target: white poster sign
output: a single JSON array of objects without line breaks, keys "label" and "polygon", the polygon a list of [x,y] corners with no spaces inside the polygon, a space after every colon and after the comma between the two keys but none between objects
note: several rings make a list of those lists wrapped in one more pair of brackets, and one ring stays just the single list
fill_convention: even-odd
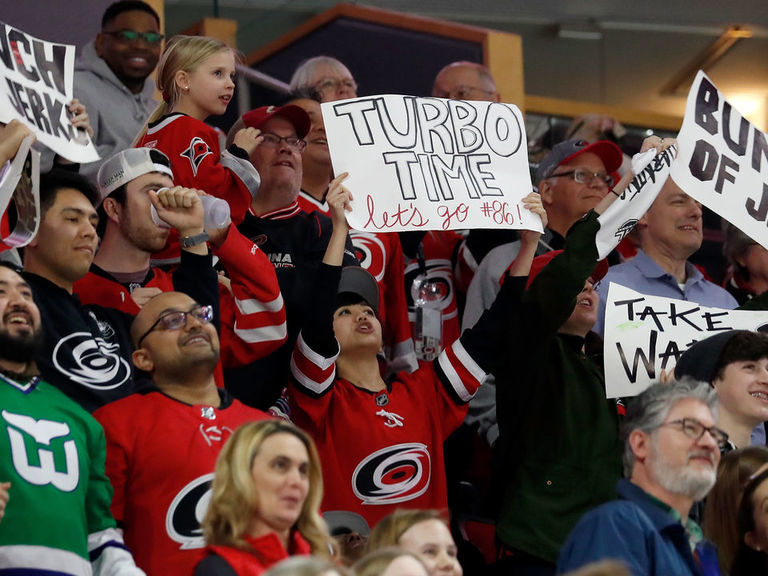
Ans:
[{"label": "white poster sign", "polygon": [[678,137],[679,153],[677,162],[673,165],[671,177],[688,194],[742,230],[763,246],[768,248],[768,143],[766,135],[737,111],[703,72],[699,71],[689,93],[683,125]]},{"label": "white poster sign", "polygon": [[99,155],[85,130],[75,128],[70,121],[68,107],[73,98],[73,86],[75,46],[53,43],[38,39],[0,21],[0,122],[7,123],[15,117],[31,128],[39,141],[70,161],[83,163],[98,160]]},{"label": "white poster sign", "polygon": [[439,230],[470,228],[523,228],[542,231],[540,219],[522,208],[521,199],[532,191],[527,154],[527,143],[522,116],[518,108],[510,104],[453,100],[395,95],[378,95],[322,104],[323,117],[335,174],[349,172],[350,176],[345,182],[354,197],[353,211],[347,215],[351,228],[368,231]]},{"label": "white poster sign", "polygon": [[672,146],[658,155],[654,148],[642,154],[636,154],[632,160],[632,166],[635,177],[625,190],[598,219],[601,225],[596,238],[599,259],[605,258],[633,228],[654,202],[670,173],[670,168],[677,153],[677,146]]},{"label": "white poster sign", "polygon": [[607,396],[611,398],[635,396],[644,390],[659,377],[661,370],[672,371],[680,355],[696,342],[723,331],[738,329],[768,331],[768,311],[727,310],[702,306],[692,302],[661,297],[645,295],[615,283],[610,283],[607,297],[604,338],[604,364]]}]

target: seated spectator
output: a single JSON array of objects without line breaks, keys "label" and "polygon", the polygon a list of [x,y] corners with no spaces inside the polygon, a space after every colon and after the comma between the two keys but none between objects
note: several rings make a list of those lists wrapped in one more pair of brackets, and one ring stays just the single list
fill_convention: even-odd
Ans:
[{"label": "seated spectator", "polygon": [[[41,221],[37,234],[24,251],[25,278],[33,288],[36,302],[46,320],[43,330],[44,345],[36,360],[43,377],[91,412],[100,406],[138,391],[140,385],[134,382],[131,364],[132,346],[129,333],[133,317],[116,309],[95,305],[83,306],[73,294],[73,284],[88,273],[97,247],[97,193],[85,179],[77,175],[56,171],[40,178],[40,201]],[[216,274],[209,264],[188,287],[188,294],[198,302],[218,306],[218,291]],[[168,214],[184,211],[174,205],[178,195],[169,192],[158,196],[155,205],[160,217],[173,218]],[[204,243],[186,249],[204,255],[209,251]]]},{"label": "seated spectator", "polygon": [[[614,282],[644,294],[690,301],[706,306],[733,310],[737,305],[736,300],[722,288],[704,278],[703,274],[687,259],[701,247],[703,238],[701,205],[682,190],[671,178],[667,178],[665,184],[650,208],[637,224],[641,248],[632,260],[612,267],[604,279],[594,287],[600,296],[599,317],[593,330],[602,335],[604,330],[605,308],[609,284]],[[648,139],[661,140],[653,136]]]},{"label": "seated spectator", "polygon": [[100,408],[93,414],[104,428],[107,440],[106,470],[113,487],[112,512],[124,531],[126,543],[135,556],[138,565],[150,574],[190,574],[199,558],[198,549],[205,546],[198,521],[210,496],[210,485],[216,459],[225,441],[240,424],[267,418],[265,413],[245,406],[215,385],[214,372],[219,360],[220,346],[210,306],[202,306],[183,293],[165,292],[148,301],[136,317],[130,330],[134,345],[133,364],[152,379],[146,393],[133,395]]},{"label": "seated spectator", "polygon": [[[265,141],[254,150],[250,159],[262,177],[259,191],[243,221],[238,227],[241,233],[259,246],[274,266],[286,310],[288,337],[285,344],[269,356],[241,369],[227,370],[225,374],[226,384],[233,394],[246,404],[265,409],[269,408],[281,394],[290,381],[290,355],[304,319],[314,304],[314,277],[319,266],[331,235],[331,220],[319,213],[306,214],[300,210],[297,199],[302,179],[302,152],[311,123],[305,111],[297,106],[288,105],[282,107],[266,106],[248,112],[241,117],[245,125],[262,133]],[[344,261],[346,265],[358,265],[352,245],[347,241]]]},{"label": "seated spectator", "polygon": [[442,515],[437,510],[410,510],[400,509],[380,520],[372,531],[369,540],[369,550],[373,552],[395,546],[399,546],[418,557],[427,568],[430,576],[461,576],[463,571],[457,557],[457,548],[446,522]]},{"label": "seated spectator", "polygon": [[[143,304],[159,293],[173,290],[186,291],[211,264],[205,245],[207,240],[228,276],[228,285],[219,285],[221,318],[222,363],[226,366],[240,366],[265,356],[279,347],[286,338],[285,312],[273,265],[259,248],[240,234],[234,226],[204,230],[203,206],[192,197],[202,192],[181,188],[175,189],[190,206],[166,216],[169,220],[158,225],[150,215],[153,194],[174,186],[169,159],[160,151],[147,148],[129,148],[107,160],[99,171],[100,215],[100,244],[88,274],[74,283],[74,290],[83,304],[98,304],[137,314]],[[169,226],[177,231],[183,246],[180,264],[171,274],[150,265],[151,254],[163,248],[169,236]],[[191,250],[194,245],[202,255]]]},{"label": "seated spectator", "polygon": [[[161,58],[157,73],[158,88],[163,92],[163,101],[150,116],[148,123],[135,142],[136,147],[156,148],[166,154],[171,160],[174,179],[177,185],[204,190],[229,202],[232,221],[236,224],[241,222],[259,188],[260,177],[253,165],[248,161],[249,156],[262,141],[258,130],[247,128],[237,131],[228,150],[220,151],[219,132],[203,122],[208,116],[224,114],[232,97],[234,89],[235,60],[234,51],[221,41],[209,37],[177,35],[168,42]],[[155,257],[160,264],[178,258],[178,250],[173,239],[169,248]],[[216,80],[207,80],[215,75]]]},{"label": "seated spectator", "polygon": [[[497,299],[498,310],[487,314],[473,331],[468,331],[435,361],[411,374],[401,373],[392,381],[386,383],[379,372],[377,353],[381,346],[381,326],[377,316],[379,297],[375,281],[369,273],[356,267],[341,268],[348,228],[344,213],[349,206],[349,193],[342,185],[346,172],[331,182],[328,198],[333,220],[333,232],[320,269],[314,282],[313,306],[298,339],[291,364],[294,379],[291,396],[294,421],[314,436],[323,459],[325,483],[335,488],[326,494],[324,510],[348,510],[362,515],[371,525],[399,506],[444,509],[447,503],[443,459],[443,441],[463,420],[467,403],[500,353],[495,347],[500,334],[507,327],[507,316],[501,312],[511,295]],[[535,195],[526,198],[526,207],[538,214],[543,213]]]},{"label": "seated spectator", "polygon": [[320,102],[328,102],[357,97],[357,91],[358,87],[348,68],[338,60],[332,57],[320,55],[309,59],[301,63],[294,72],[290,82],[291,92],[295,93],[301,91],[314,90],[320,97]]},{"label": "seated spectator", "polygon": [[723,250],[729,265],[729,273],[724,284],[725,289],[737,300],[740,306],[755,296],[768,290],[768,251],[762,246],[734,225],[726,223],[724,234]]},{"label": "seated spectator", "polygon": [[33,299],[32,289],[17,272],[5,265],[0,265],[0,425],[0,571],[6,574],[53,574],[68,575],[97,574],[142,575],[127,550],[109,509],[111,490],[104,472],[104,433],[98,423],[73,401],[38,376],[35,360],[43,338],[40,313]]},{"label": "seated spectator", "polygon": [[[94,133],[93,141],[102,160],[109,158],[117,152],[129,147],[157,104],[154,98],[155,84],[151,76],[159,58],[163,36],[160,32],[160,21],[158,15],[150,5],[139,0],[122,0],[109,5],[102,17],[101,29],[95,40],[85,45],[76,61],[73,86],[75,95],[87,108]],[[80,172],[94,184],[101,161],[81,165]]]},{"label": "seated spectator", "polygon": [[634,576],[695,575],[717,573],[717,558],[713,547],[703,540],[700,528],[688,516],[693,503],[704,498],[714,484],[721,448],[727,441],[727,434],[715,426],[717,415],[717,396],[707,384],[688,379],[653,385],[630,402],[622,429],[624,444],[624,472],[627,479],[621,479],[616,487],[620,500],[607,503],[585,514],[573,530],[561,550],[557,568],[560,573],[575,569],[594,561],[611,558],[626,562]]},{"label": "seated spectator", "polygon": [[294,556],[281,561],[265,572],[263,576],[353,576],[351,571],[335,562],[326,559],[309,556]]},{"label": "seated spectator", "polygon": [[240,426],[226,443],[217,461],[210,504],[203,523],[207,555],[196,567],[194,576],[222,576],[234,574],[241,576],[257,576],[278,562],[290,556],[311,554],[323,558],[329,558],[331,539],[318,512],[323,494],[323,483],[319,457],[314,444],[306,433],[283,421],[266,421]]},{"label": "seated spectator", "polygon": [[323,517],[329,529],[330,534],[334,539],[341,555],[341,561],[347,565],[351,565],[363,556],[367,548],[367,543],[370,532],[370,527],[364,518],[358,514],[346,511],[324,511]]},{"label": "seated spectator", "polygon": [[366,555],[353,565],[353,569],[356,576],[429,576],[429,571],[420,558],[415,554],[407,551],[403,548],[391,546],[374,551]]},{"label": "seated spectator", "polygon": [[455,99],[473,101],[485,101],[500,102],[501,98],[497,90],[495,80],[486,66],[477,63],[466,61],[457,61],[447,65],[440,70],[434,79],[432,91],[432,96],[440,98]]},{"label": "seated spectator", "polygon": [[719,562],[721,576],[728,576],[739,544],[737,514],[745,487],[751,478],[763,465],[768,464],[768,448],[761,446],[751,446],[733,451],[723,455],[717,471],[717,478],[715,484],[706,499],[703,526],[704,536],[716,546]]},{"label": "seated spectator", "polygon": [[731,570],[731,576],[749,576],[768,573],[768,511],[765,506],[768,501],[768,466],[764,465],[750,479],[744,490],[743,496],[738,511],[738,538],[739,546]]},{"label": "seated spectator", "polygon": [[711,336],[696,343],[685,351],[677,362],[674,372],[677,379],[687,376],[710,384],[717,392],[720,408],[718,424],[729,436],[728,450],[753,444],[765,444],[765,431],[763,424],[768,418],[768,335],[744,330],[732,330]]}]

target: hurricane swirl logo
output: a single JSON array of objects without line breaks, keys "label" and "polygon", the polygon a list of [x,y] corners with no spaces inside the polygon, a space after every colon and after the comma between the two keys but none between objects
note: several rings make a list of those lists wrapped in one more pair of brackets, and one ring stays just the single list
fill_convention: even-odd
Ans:
[{"label": "hurricane swirl logo", "polygon": [[52,360],[58,371],[64,374],[74,381],[86,387],[98,390],[110,390],[118,387],[129,379],[131,372],[129,364],[119,353],[119,345],[107,342],[101,338],[94,338],[90,332],[75,332],[60,340],[54,348]]},{"label": "hurricane swirl logo", "polygon": [[[448,310],[454,302],[454,291],[452,270],[448,261],[434,260],[426,262],[426,280],[434,287],[431,299],[432,307],[444,311]],[[418,298],[418,290],[413,281],[420,275],[418,264],[412,263],[407,266],[404,272],[407,304],[410,312],[415,311],[414,300]]]},{"label": "hurricane swirl logo", "polygon": [[193,480],[180,490],[169,506],[166,516],[166,531],[172,540],[181,544],[180,550],[202,548],[205,544],[202,530],[200,526],[209,505],[212,493],[211,486],[214,474],[210,473],[199,477]]},{"label": "hurricane swirl logo", "polygon": [[377,282],[381,282],[384,276],[386,267],[387,253],[384,244],[374,234],[350,231],[350,238],[355,250],[355,255],[360,263],[360,266],[367,270],[375,278]]},{"label": "hurricane swirl logo", "polygon": [[427,446],[421,443],[405,443],[384,448],[371,454],[359,463],[352,476],[353,491],[363,504],[376,505],[389,505],[408,501],[417,498],[426,492],[430,484],[431,474],[431,460]]}]

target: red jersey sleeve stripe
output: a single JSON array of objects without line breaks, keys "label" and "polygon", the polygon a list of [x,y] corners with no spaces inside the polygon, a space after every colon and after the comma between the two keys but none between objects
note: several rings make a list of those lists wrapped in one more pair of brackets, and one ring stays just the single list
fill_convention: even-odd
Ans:
[{"label": "red jersey sleeve stripe", "polygon": [[291,358],[291,371],[296,382],[302,387],[317,395],[323,394],[332,386],[335,379],[336,371],[335,361],[338,357],[338,351],[332,358],[326,358],[312,350],[303,339],[303,335],[300,333]]},{"label": "red jersey sleeve stripe", "polygon": [[467,352],[459,340],[456,340],[449,348],[445,349],[438,358],[438,362],[451,387],[460,399],[465,403],[470,401],[481,384],[486,374]]},{"label": "red jersey sleeve stripe", "polygon": [[275,313],[280,312],[284,306],[283,298],[280,292],[276,298],[268,302],[264,302],[260,300],[252,298],[250,299],[242,299],[234,298],[235,303],[240,313],[245,315],[252,314],[256,314],[266,312]]},{"label": "red jersey sleeve stripe", "polygon": [[239,327],[235,321],[234,332],[242,341],[249,343],[257,343],[277,341],[282,342],[287,338],[287,325],[284,321],[281,325],[272,325],[256,328],[247,329]]}]

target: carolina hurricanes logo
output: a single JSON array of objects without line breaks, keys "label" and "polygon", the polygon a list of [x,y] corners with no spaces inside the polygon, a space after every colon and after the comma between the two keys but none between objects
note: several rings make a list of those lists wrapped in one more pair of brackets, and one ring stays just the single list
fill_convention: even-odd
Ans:
[{"label": "carolina hurricanes logo", "polygon": [[263,246],[268,240],[268,236],[264,234],[260,234],[250,239],[257,246]]},{"label": "carolina hurricanes logo", "polygon": [[190,142],[188,148],[179,155],[186,158],[189,160],[193,172],[193,176],[196,176],[198,169],[204,158],[212,153],[207,143],[201,137],[194,137]]},{"label": "carolina hurricanes logo", "polygon": [[[426,276],[432,287],[432,296],[431,300],[434,308],[444,311],[453,303],[453,284],[451,268],[447,261],[434,260],[426,262]],[[419,296],[413,282],[420,273],[418,263],[414,262],[406,266],[404,273],[405,280],[407,304],[411,312],[415,311],[414,304],[414,300]]]},{"label": "carolina hurricanes logo", "polygon": [[421,443],[404,443],[379,450],[369,455],[358,464],[352,476],[353,491],[363,504],[376,505],[388,505],[412,500],[424,494],[429,487],[431,476],[431,460],[427,446]]},{"label": "carolina hurricanes logo", "polygon": [[180,549],[187,549],[202,548],[205,544],[200,524],[207,510],[211,496],[211,484],[215,474],[206,474],[191,481],[178,493],[169,506],[166,516],[166,529],[169,536],[172,540],[181,544]]},{"label": "carolina hurricanes logo", "polygon": [[129,379],[131,372],[130,367],[125,359],[119,353],[119,345],[109,343],[101,338],[95,338],[88,332],[77,332],[67,336],[58,342],[53,351],[52,360],[58,371],[64,374],[76,382],[90,388],[98,390],[107,390],[117,388]]},{"label": "carolina hurricanes logo", "polygon": [[387,255],[386,247],[376,235],[362,232],[350,232],[351,241],[355,249],[355,255],[363,268],[373,275],[377,282],[381,282],[384,276],[386,267]]}]

